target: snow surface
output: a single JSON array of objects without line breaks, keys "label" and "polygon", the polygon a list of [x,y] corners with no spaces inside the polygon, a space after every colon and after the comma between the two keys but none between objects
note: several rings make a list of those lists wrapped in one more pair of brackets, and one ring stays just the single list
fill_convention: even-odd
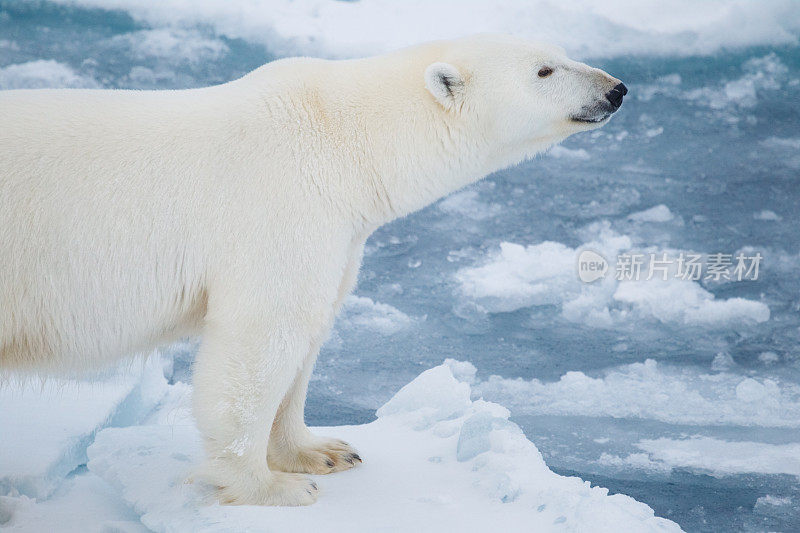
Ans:
[{"label": "snow surface", "polygon": [[92,475],[79,475],[63,480],[62,485],[52,497],[42,501],[24,496],[14,497],[0,495],[0,530],[17,533],[81,532],[79,533],[145,533],[149,531],[140,521],[138,515],[121,500],[114,489],[99,477]]},{"label": "snow surface", "polygon": [[623,495],[609,495],[606,489],[593,487],[577,478],[559,476],[548,469],[536,447],[526,439],[519,427],[508,420],[509,411],[497,404],[469,398],[476,371],[472,364],[448,360],[442,365],[426,371],[402,389],[378,411],[378,420],[367,425],[317,428],[313,431],[346,439],[358,448],[365,462],[353,470],[329,476],[315,476],[322,491],[318,503],[306,508],[226,507],[214,503],[210,489],[192,480],[192,467],[202,459],[201,439],[188,413],[189,396],[185,387],[175,387],[176,398],[165,402],[172,416],[145,425],[102,430],[89,450],[89,470],[118,489],[123,499],[139,514],[146,527],[158,532],[255,530],[262,531],[310,531],[325,523],[325,531],[485,531],[497,528],[508,531],[679,531],[677,524],[655,516],[649,507]]}]

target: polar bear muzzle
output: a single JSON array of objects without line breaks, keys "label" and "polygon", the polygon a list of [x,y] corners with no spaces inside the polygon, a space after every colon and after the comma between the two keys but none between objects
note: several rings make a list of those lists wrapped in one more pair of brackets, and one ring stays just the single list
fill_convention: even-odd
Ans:
[{"label": "polar bear muzzle", "polygon": [[624,83],[619,82],[609,91],[604,94],[604,99],[598,101],[591,105],[585,107],[577,114],[572,116],[571,120],[575,122],[592,124],[597,123],[601,123],[605,121],[620,108],[623,102],[623,97],[627,94],[628,90]]}]

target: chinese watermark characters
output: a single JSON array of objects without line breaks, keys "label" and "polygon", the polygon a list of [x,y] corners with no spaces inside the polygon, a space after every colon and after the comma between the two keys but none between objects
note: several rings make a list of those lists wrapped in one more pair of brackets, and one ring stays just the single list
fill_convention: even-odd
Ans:
[{"label": "chinese watermark characters", "polygon": [[[691,281],[757,281],[763,257],[759,251],[749,256],[742,252],[737,254],[715,253],[706,255],[682,252],[672,256],[665,252],[659,253],[625,253],[618,255],[614,270],[614,277],[617,281],[662,280],[677,279]],[[581,280],[588,283],[605,277],[610,268],[608,261],[599,253],[589,250],[583,250],[578,259],[578,275]]]}]

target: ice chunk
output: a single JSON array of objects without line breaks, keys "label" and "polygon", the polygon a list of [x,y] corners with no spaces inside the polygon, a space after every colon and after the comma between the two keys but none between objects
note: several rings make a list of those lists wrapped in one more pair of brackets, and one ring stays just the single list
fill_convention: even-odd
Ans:
[{"label": "ice chunk", "polygon": [[438,205],[441,210],[450,213],[455,213],[476,220],[484,220],[497,215],[502,211],[502,207],[498,204],[489,204],[485,203],[480,200],[478,191],[474,189],[469,189],[449,196],[440,202]]},{"label": "ice chunk", "polygon": [[757,498],[756,505],[761,505],[778,506],[787,505],[791,503],[791,498],[787,497],[777,497],[769,495]]},{"label": "ice chunk", "polygon": [[477,370],[473,364],[463,361],[458,361],[454,359],[445,359],[444,365],[448,366],[451,372],[457,381],[466,383],[471,385],[475,383]]},{"label": "ice chunk", "polygon": [[37,60],[25,63],[8,65],[0,69],[0,89],[47,88],[98,88],[99,84],[94,79],[80,74],[67,65],[53,60]]},{"label": "ice chunk", "polygon": [[497,430],[504,430],[516,433],[521,433],[519,427],[504,418],[495,416],[487,412],[479,412],[466,419],[461,428],[457,448],[456,457],[458,461],[466,461],[492,449],[492,437]]},{"label": "ice chunk", "polygon": [[602,377],[594,378],[580,372],[567,372],[557,382],[545,383],[538,380],[506,379],[496,376],[474,385],[475,393],[508,406],[517,414],[604,416],[619,418],[642,418],[677,424],[702,425],[731,425],[800,428],[800,386],[793,383],[779,383],[770,379],[756,379],[727,372],[711,373],[692,367],[683,368],[660,364],[653,360],[642,362],[607,370]]},{"label": "ice chunk", "polygon": [[728,370],[735,366],[735,362],[732,357],[728,352],[718,352],[712,361],[711,368],[716,371],[723,371]]},{"label": "ice chunk", "polygon": [[549,150],[548,154],[556,158],[570,158],[580,160],[587,160],[591,157],[585,149],[570,149],[560,145],[556,145]]},{"label": "ice chunk", "polygon": [[415,320],[393,306],[374,301],[370,298],[351,295],[346,300],[338,319],[337,327],[351,327],[362,328],[380,333],[384,335],[391,335],[408,328]]},{"label": "ice chunk", "polygon": [[464,299],[472,300],[489,312],[511,312],[524,307],[561,304],[563,317],[573,321],[589,321],[593,325],[606,326],[610,322],[607,307],[617,283],[611,276],[592,284],[582,284],[577,275],[577,261],[581,250],[590,250],[608,258],[614,257],[621,251],[631,247],[631,241],[629,237],[615,233],[607,227],[602,225],[592,229],[590,241],[578,248],[572,248],[560,243],[547,241],[527,246],[507,242],[501,243],[499,252],[491,254],[483,265],[463,268],[456,272],[455,277],[460,284],[459,292]]},{"label": "ice chunk", "polygon": [[645,316],[654,318],[664,323],[672,323],[710,327],[724,327],[746,323],[759,323],[767,321],[771,315],[767,304],[742,298],[719,299],[696,283],[673,278],[665,281],[661,279],[652,279],[645,283],[634,281],[621,282],[612,297],[617,301],[632,304],[637,312]]},{"label": "ice chunk", "polygon": [[[168,423],[103,430],[89,450],[89,469],[116,487],[126,502],[141,515],[142,522],[153,531],[172,531],[291,530],[295,531],[324,529],[333,532],[391,530],[406,531],[569,530],[614,531],[680,531],[676,524],[655,516],[651,508],[624,495],[608,495],[608,491],[573,477],[560,477],[549,470],[537,449],[508,418],[508,410],[494,403],[470,400],[470,387],[465,380],[474,380],[474,366],[450,360],[443,365],[429,370],[407,385],[379,411],[379,419],[368,425],[313,429],[316,433],[336,435],[357,446],[365,462],[349,472],[315,479],[322,489],[318,503],[303,509],[253,506],[223,507],[213,502],[212,489],[190,479],[194,467],[202,458],[201,438],[187,414]],[[353,517],[358,515],[358,527],[354,529]]]},{"label": "ice chunk", "polygon": [[[637,222],[667,222],[673,219],[675,217],[666,205],[660,204],[649,209],[628,215],[628,219]],[[661,132],[663,132],[663,128],[661,128]]]},{"label": "ice chunk", "polygon": [[758,91],[780,89],[789,69],[772,53],[764,57],[750,59],[742,65],[742,76],[736,79],[725,82],[722,86],[705,87],[687,91],[683,96],[688,99],[697,101],[717,110],[729,109],[733,106],[748,108],[757,104]]},{"label": "ice chunk", "polygon": [[[719,299],[696,282],[674,278],[674,261],[668,278],[664,280],[656,273],[650,280],[646,264],[641,268],[639,279],[620,281],[615,279],[616,259],[621,251],[629,251],[632,240],[601,225],[586,232],[593,234],[594,239],[577,248],[571,248],[561,243],[547,242],[525,246],[507,242],[501,243],[499,252],[490,255],[483,265],[459,269],[455,275],[462,298],[473,301],[488,312],[509,312],[530,306],[560,305],[563,319],[595,327],[607,328],[639,317],[660,322],[711,328],[739,327],[767,321],[771,314],[766,303],[741,298]],[[593,283],[582,283],[577,275],[579,254],[588,249],[609,262],[608,274]],[[675,218],[666,206],[662,205],[630,216],[633,221],[667,221]]]},{"label": "ice chunk", "polygon": [[770,148],[782,149],[791,150],[800,150],[800,138],[788,138],[770,137],[759,143],[763,146]]},{"label": "ice chunk", "polygon": [[776,363],[780,360],[780,356],[776,353],[772,351],[766,351],[759,354],[758,358],[763,364],[770,365]]},{"label": "ice chunk", "polygon": [[782,217],[778,215],[773,211],[769,210],[763,210],[752,215],[755,220],[770,221],[778,221],[782,220]]},{"label": "ice chunk", "polygon": [[457,380],[449,366],[442,365],[423,372],[417,379],[406,385],[382,407],[376,412],[379,417],[393,415],[410,414],[415,427],[419,429],[430,427],[433,423],[443,420],[461,416],[472,403],[470,399],[470,385]]},{"label": "ice chunk", "polygon": [[154,58],[163,58],[175,63],[182,61],[195,62],[216,60],[229,51],[226,44],[220,40],[206,38],[195,31],[173,28],[164,28],[152,30],[142,30],[115,36],[110,40],[110,44],[115,47],[123,46],[131,49],[132,56],[138,60]]},{"label": "ice chunk", "polygon": [[[648,129],[645,132],[645,136],[649,138],[651,138],[656,137],[664,133],[664,128],[659,126],[659,127]],[[670,221],[671,219],[673,217],[670,217]]]},{"label": "ice chunk", "polygon": [[482,267],[461,269],[456,275],[463,293],[476,300],[487,309],[496,312],[512,311],[524,307],[558,303],[568,291],[574,280],[564,274],[573,274],[575,262],[577,257],[574,250],[560,243],[546,242],[526,247],[518,244],[505,242],[500,244],[500,252]]},{"label": "ice chunk", "polygon": [[627,470],[631,469],[664,474],[672,472],[672,467],[662,462],[652,460],[647,453],[633,453],[623,457],[603,452],[597,461],[598,464],[615,469],[623,470]]},{"label": "ice chunk", "polygon": [[0,494],[20,494],[37,498],[47,498],[67,474],[86,461],[86,448],[92,441],[97,431],[105,427],[139,423],[154,408],[166,389],[162,359],[155,353],[144,363],[127,364],[114,374],[101,381],[81,381],[61,379],[50,379],[44,382],[30,381],[20,385],[9,383],[0,388],[0,426],[4,435],[0,441]]},{"label": "ice chunk", "polygon": [[636,446],[649,453],[652,459],[657,460],[674,467],[681,467],[711,471],[715,475],[747,473],[800,475],[800,443],[786,444],[770,444],[759,442],[741,441],[729,441],[706,437],[695,437],[681,440],[665,438],[639,441]]}]

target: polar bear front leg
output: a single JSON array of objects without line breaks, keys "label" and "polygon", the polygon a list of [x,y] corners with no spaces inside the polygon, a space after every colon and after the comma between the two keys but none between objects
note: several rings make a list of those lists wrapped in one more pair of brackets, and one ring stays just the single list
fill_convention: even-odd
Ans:
[{"label": "polar bear front leg", "polygon": [[314,474],[326,474],[349,469],[362,461],[358,453],[350,444],[338,439],[314,435],[306,426],[304,420],[304,409],[308,383],[317,356],[318,346],[309,353],[303,368],[298,374],[294,383],[281,404],[272,427],[268,451],[268,461],[271,469],[287,472]]},{"label": "polar bear front leg", "polygon": [[[315,474],[326,474],[349,469],[362,461],[357,451],[349,444],[339,439],[314,435],[306,426],[304,420],[304,411],[308,385],[322,341],[314,344],[306,357],[302,368],[281,404],[272,427],[268,455],[270,467],[279,471]],[[363,255],[364,243],[365,238],[357,238],[351,243],[347,263],[330,317],[331,326],[335,316],[345,299],[352,291],[356,283]]]},{"label": "polar bear front leg", "polygon": [[309,348],[309,339],[298,335],[297,329],[281,323],[266,324],[260,320],[252,320],[231,308],[228,312],[209,317],[201,348],[198,354],[194,376],[194,410],[200,431],[203,435],[208,458],[202,477],[217,488],[220,503],[293,506],[313,504],[317,499],[318,489],[314,482],[302,475],[269,470],[267,459],[270,428],[283,398],[295,379]]}]

